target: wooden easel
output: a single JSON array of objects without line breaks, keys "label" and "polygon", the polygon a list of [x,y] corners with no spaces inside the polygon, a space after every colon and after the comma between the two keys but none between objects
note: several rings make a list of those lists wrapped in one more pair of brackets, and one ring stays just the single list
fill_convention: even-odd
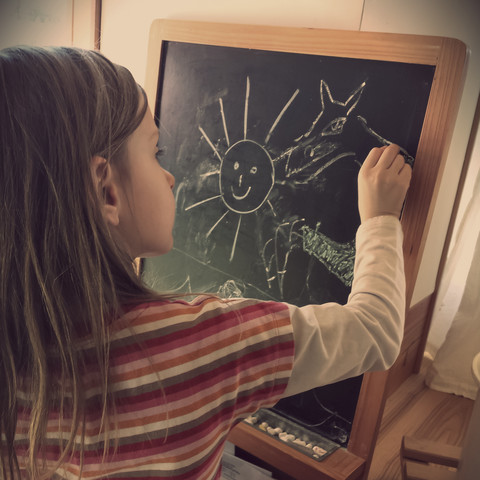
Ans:
[{"label": "wooden easel", "polygon": [[[447,154],[459,101],[466,53],[465,45],[456,40],[447,38],[392,34],[239,25],[166,20],[156,20],[151,27],[145,88],[151,106],[155,106],[159,85],[164,42],[171,41],[318,55],[409,63],[435,66],[435,75],[416,157],[415,170],[402,220],[405,237],[404,249],[407,286],[407,306],[411,299]],[[317,462],[274,440],[245,424],[238,425],[231,433],[230,440],[241,448],[299,480],[351,480],[367,477],[387,394],[389,379],[388,371],[365,374],[357,406],[354,421],[347,449],[340,449],[321,462]],[[407,316],[408,343],[404,346],[398,364],[404,360],[412,339],[418,339],[423,328],[410,324]]]}]

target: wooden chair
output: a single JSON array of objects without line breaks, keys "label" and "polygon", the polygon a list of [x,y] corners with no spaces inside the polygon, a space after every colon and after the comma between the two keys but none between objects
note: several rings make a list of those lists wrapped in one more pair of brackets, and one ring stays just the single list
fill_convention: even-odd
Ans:
[{"label": "wooden chair", "polygon": [[[480,389],[479,389],[465,439],[464,448],[426,440],[420,440],[405,435],[402,440],[400,456],[402,476],[402,480],[470,480],[474,478],[480,478],[480,461],[478,451],[480,443]],[[480,352],[474,358],[472,365],[472,374],[480,387]]]},{"label": "wooden chair", "polygon": [[402,476],[402,480],[454,480],[456,477],[456,470],[458,467],[461,455],[461,447],[443,444],[433,441],[416,439],[412,437],[405,436],[402,440],[401,451],[400,455]]}]

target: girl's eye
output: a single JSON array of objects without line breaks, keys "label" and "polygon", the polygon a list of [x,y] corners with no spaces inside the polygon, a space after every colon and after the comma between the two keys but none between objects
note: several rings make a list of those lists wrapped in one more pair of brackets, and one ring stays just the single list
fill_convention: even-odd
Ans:
[{"label": "girl's eye", "polygon": [[158,160],[164,155],[165,151],[164,149],[160,148],[158,148],[155,154],[156,159]]}]

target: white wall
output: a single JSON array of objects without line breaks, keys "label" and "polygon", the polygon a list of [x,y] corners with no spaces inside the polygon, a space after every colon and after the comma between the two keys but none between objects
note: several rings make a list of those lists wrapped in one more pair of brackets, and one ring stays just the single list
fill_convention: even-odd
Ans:
[{"label": "white wall", "polygon": [[83,48],[93,48],[95,39],[95,0],[0,0],[0,49],[15,45],[54,46],[69,46],[73,44]]},{"label": "white wall", "polygon": [[13,0],[0,0],[0,48],[18,44],[33,45],[70,45],[72,38],[72,18],[73,0],[25,0],[21,2]]},{"label": "white wall", "polygon": [[[154,18],[167,18],[238,23],[360,30],[433,35],[455,37],[465,42],[471,50],[464,92],[444,175],[413,298],[413,304],[433,292],[443,246],[465,153],[480,87],[480,29],[477,24],[480,19],[480,2],[476,0],[320,0],[244,0],[240,2],[224,0],[142,0],[134,2],[130,0],[103,0],[101,49],[111,60],[129,67],[139,83],[144,82],[149,25]],[[478,169],[480,153],[477,147],[471,169]],[[473,183],[468,180],[466,190],[473,187]]]}]

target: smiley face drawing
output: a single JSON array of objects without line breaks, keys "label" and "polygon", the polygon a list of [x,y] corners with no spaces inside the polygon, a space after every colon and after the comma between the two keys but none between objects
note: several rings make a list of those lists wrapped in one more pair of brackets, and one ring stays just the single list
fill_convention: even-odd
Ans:
[{"label": "smiley face drawing", "polygon": [[250,140],[241,140],[229,148],[222,159],[219,178],[219,187],[222,200],[229,209],[240,214],[252,213],[261,207],[267,199],[274,185],[274,167],[269,153],[259,144]]},{"label": "smiley face drawing", "polygon": [[[233,260],[240,227],[244,216],[255,212],[265,204],[269,207],[273,214],[276,215],[272,205],[268,198],[275,183],[275,174],[274,163],[266,149],[254,141],[243,139],[230,146],[223,156],[219,155],[215,148],[214,152],[220,160],[220,168],[211,174],[218,174],[219,194],[200,201],[185,208],[187,211],[216,199],[221,199],[227,208],[205,235],[207,239],[229,213],[238,217],[229,261]],[[202,128],[202,133],[210,145],[214,148]]]}]

